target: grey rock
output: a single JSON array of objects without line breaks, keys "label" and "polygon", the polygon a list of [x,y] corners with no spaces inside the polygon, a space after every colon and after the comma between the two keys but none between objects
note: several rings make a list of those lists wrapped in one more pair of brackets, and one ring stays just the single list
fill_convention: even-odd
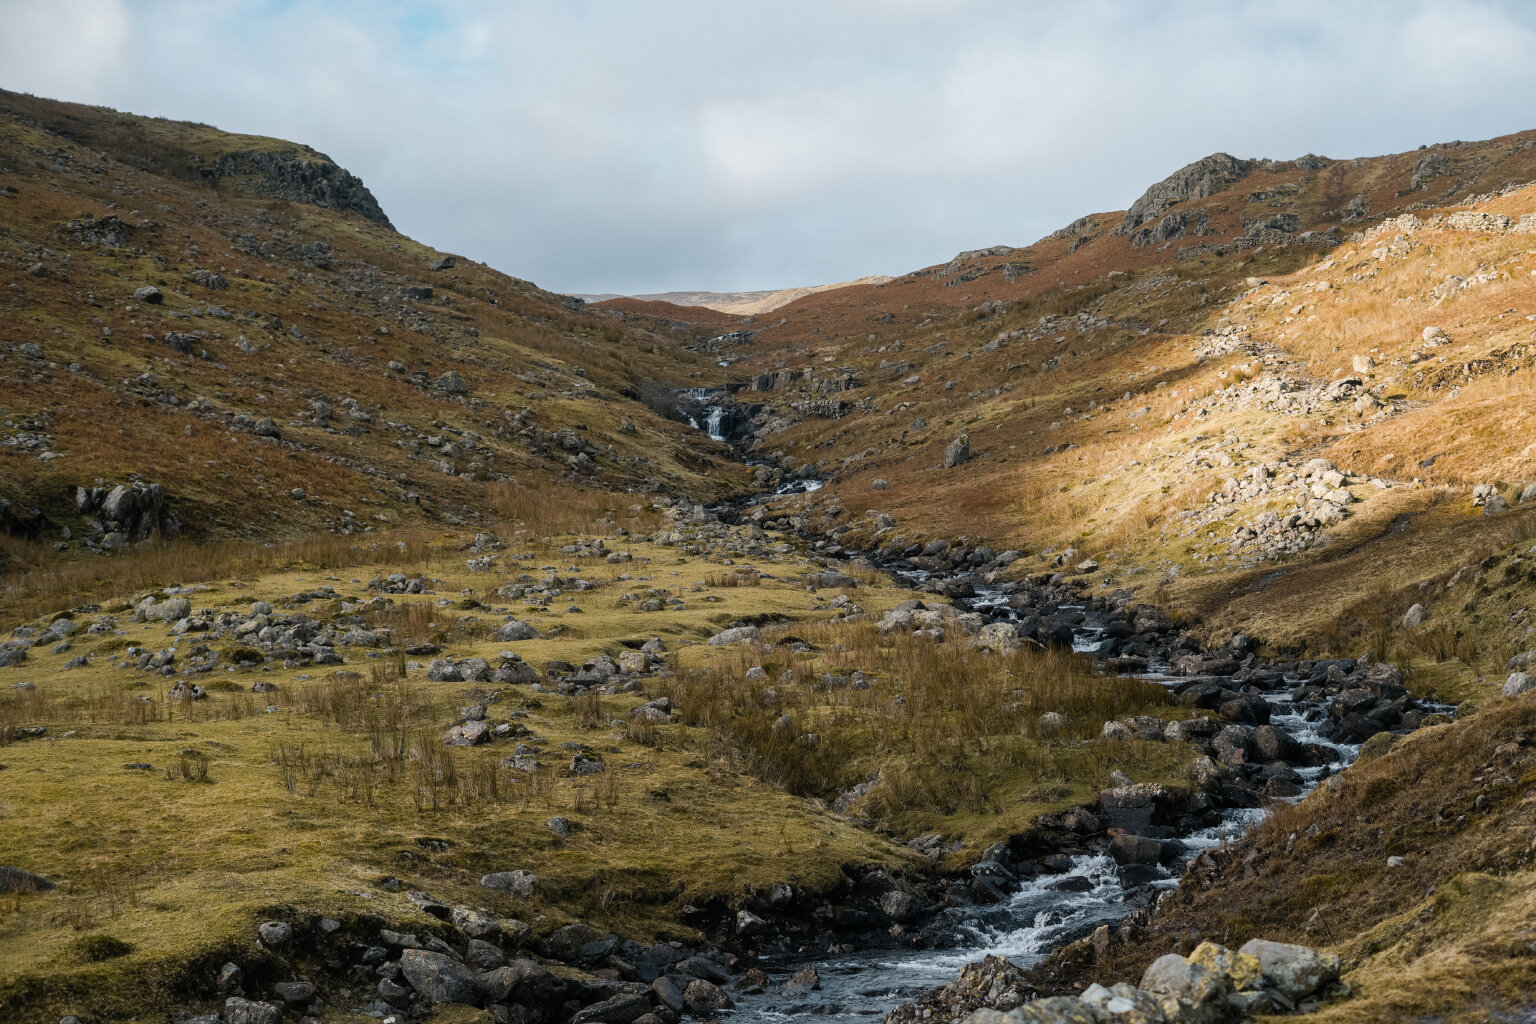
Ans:
[{"label": "grey rock", "polygon": [[488,873],[482,877],[480,883],[484,888],[507,892],[520,897],[531,897],[538,882],[536,874],[523,870]]},{"label": "grey rock", "polygon": [[1258,957],[1264,982],[1294,1002],[1302,999],[1339,978],[1343,964],[1337,955],[1318,951],[1304,946],[1254,939],[1244,944],[1238,952]]},{"label": "grey rock", "polygon": [[145,286],[139,288],[134,291],[133,296],[134,300],[148,304],[162,304],[164,297],[159,288],[152,286]]},{"label": "grey rock", "polygon": [[46,891],[56,890],[56,885],[40,875],[15,867],[0,865],[0,893]]},{"label": "grey rock", "polygon": [[269,921],[261,924],[258,928],[258,936],[263,947],[272,950],[280,950],[288,946],[294,935],[292,926],[286,922],[276,921]]},{"label": "grey rock", "polygon": [[518,620],[511,620],[500,625],[494,632],[494,639],[500,642],[511,642],[534,639],[538,637],[537,631],[526,623]]},{"label": "grey rock", "polygon": [[403,952],[400,959],[401,973],[417,994],[432,1002],[483,1005],[485,995],[471,969],[444,954],[418,949],[408,949]]},{"label": "grey rock", "polygon": [[947,469],[953,468],[968,461],[971,457],[971,450],[968,434],[961,434],[946,446],[943,458],[943,466]]},{"label": "grey rock", "polygon": [[249,1000],[235,996],[231,996],[226,999],[224,1013],[224,1024],[279,1024],[282,1014],[282,1008],[276,1004]]},{"label": "grey rock", "polygon": [[440,376],[434,384],[434,388],[441,393],[451,395],[464,395],[469,393],[470,389],[457,371],[449,370]]},{"label": "grey rock", "polygon": [[733,1005],[725,993],[719,986],[708,980],[698,979],[689,983],[682,994],[685,1011],[701,1016],[708,1015]]},{"label": "grey rock", "polygon": [[723,646],[738,643],[745,643],[760,644],[764,641],[760,630],[754,626],[741,626],[725,630],[710,638],[707,643],[714,646]]},{"label": "grey rock", "polygon": [[1536,687],[1536,676],[1522,671],[1518,671],[1510,674],[1503,686],[1502,694],[1507,697],[1525,693]]}]

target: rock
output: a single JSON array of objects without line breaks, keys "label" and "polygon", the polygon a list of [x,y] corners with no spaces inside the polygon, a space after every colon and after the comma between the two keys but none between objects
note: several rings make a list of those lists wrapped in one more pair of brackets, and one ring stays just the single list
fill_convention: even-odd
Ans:
[{"label": "rock", "polygon": [[1185,1010],[1184,1020],[1191,1024],[1213,1024],[1226,1018],[1225,999],[1229,986],[1223,977],[1204,965],[1190,962],[1180,955],[1170,953],[1157,958],[1144,972],[1139,985],[1141,989],[1170,996],[1177,1000]]},{"label": "rock", "polygon": [[538,882],[536,875],[523,869],[506,872],[497,872],[484,875],[479,882],[482,887],[505,892],[524,898],[531,897]]},{"label": "rock", "polygon": [[273,950],[280,950],[286,947],[291,941],[293,937],[293,931],[292,926],[285,922],[275,921],[269,921],[261,924],[258,928],[258,936],[262,947]]},{"label": "rock", "polygon": [[518,620],[511,620],[497,627],[493,635],[498,642],[511,642],[534,639],[538,637],[537,631],[527,624]]},{"label": "rock", "polygon": [[469,388],[457,371],[449,370],[440,376],[434,384],[434,388],[441,393],[448,395],[464,395],[469,393]]},{"label": "rock", "polygon": [[500,926],[495,919],[486,914],[465,907],[457,906],[451,909],[450,920],[454,927],[473,939],[482,940],[499,935]]},{"label": "rock", "polygon": [[1423,605],[1418,602],[1412,605],[1404,616],[1402,622],[1403,628],[1415,628],[1424,622],[1427,616],[1427,612]]},{"label": "rock", "polygon": [[769,923],[761,917],[746,909],[742,909],[737,912],[736,919],[736,933],[743,936],[757,934],[767,929]]},{"label": "rock", "polygon": [[1496,491],[1491,491],[1483,498],[1483,515],[1493,515],[1503,511],[1508,507],[1506,499]]},{"label": "rock", "polygon": [[311,981],[293,981],[279,982],[273,985],[273,990],[286,1004],[300,1004],[307,1003],[313,999],[317,992],[317,986]]},{"label": "rock", "polygon": [[1244,944],[1238,952],[1258,958],[1264,982],[1295,1003],[1339,978],[1342,968],[1341,960],[1337,955],[1321,952],[1304,946],[1254,939]]},{"label": "rock", "polygon": [[1525,672],[1517,671],[1510,674],[1504,684],[1502,691],[1504,696],[1514,696],[1525,693],[1536,687],[1536,676]]},{"label": "rock", "polygon": [[444,734],[443,743],[448,746],[473,746],[490,741],[491,727],[483,721],[468,721],[452,727]]},{"label": "rock", "polygon": [[730,1000],[719,986],[708,980],[698,979],[689,983],[683,993],[684,1008],[689,1012],[699,1016],[705,1016],[732,1005]]},{"label": "rock", "polygon": [[279,1024],[283,1010],[277,1004],[247,1000],[236,996],[231,996],[226,999],[224,1013],[224,1024]]},{"label": "rock", "polygon": [[56,885],[40,875],[15,867],[0,865],[0,893],[47,891],[56,890]]},{"label": "rock", "polygon": [[1353,368],[1356,373],[1365,373],[1373,369],[1376,364],[1374,359],[1368,355],[1358,355],[1353,358]]},{"label": "rock", "polygon": [[445,954],[419,949],[407,949],[401,954],[400,965],[401,973],[418,995],[431,1002],[481,1005],[486,999],[473,971]]},{"label": "rock", "polygon": [[1233,989],[1240,991],[1249,991],[1259,988],[1263,981],[1260,961],[1255,956],[1237,951],[1209,941],[1204,941],[1187,956],[1189,961],[1203,966],[1225,978]]},{"label": "rock", "polygon": [[585,1007],[570,1018],[570,1024],[630,1024],[649,1014],[652,1008],[649,998],[642,993],[624,992]]},{"label": "rock", "polygon": [[132,296],[134,300],[148,304],[163,304],[164,295],[159,288],[152,286],[144,286],[135,290]]},{"label": "rock", "polygon": [[909,922],[918,916],[921,910],[921,900],[913,894],[899,889],[894,889],[882,894],[878,901],[879,909],[894,921],[901,923]]},{"label": "rock", "polygon": [[[507,965],[508,961],[507,957],[498,946],[489,941],[479,938],[470,938],[466,950],[466,961],[483,971],[490,971]],[[498,924],[497,931],[501,930]]]},{"label": "rock", "polygon": [[725,630],[707,640],[709,645],[722,646],[740,643],[746,643],[759,644],[763,643],[763,637],[760,630],[754,626],[741,626]]},{"label": "rock", "polygon": [[1123,742],[1130,741],[1133,737],[1133,732],[1125,723],[1114,720],[1104,722],[1101,732],[1101,739],[1108,742]]},{"label": "rock", "polygon": [[1043,738],[1053,738],[1063,735],[1067,727],[1067,720],[1063,714],[1054,711],[1042,713],[1038,718],[1036,724],[1037,735]]},{"label": "rock", "polygon": [[820,989],[819,973],[814,965],[810,965],[796,972],[785,982],[780,991],[787,998],[802,998],[812,992]]},{"label": "rock", "polygon": [[1120,833],[1112,838],[1110,845],[1110,854],[1118,865],[1136,864],[1155,865],[1159,863],[1163,850],[1163,843],[1157,840],[1125,833]]},{"label": "rock", "polygon": [[945,469],[953,468],[970,460],[971,452],[968,434],[961,434],[946,446],[943,458],[943,465]]},{"label": "rock", "polygon": [[871,482],[871,489],[883,491],[887,489],[889,483],[883,478],[878,478]]}]

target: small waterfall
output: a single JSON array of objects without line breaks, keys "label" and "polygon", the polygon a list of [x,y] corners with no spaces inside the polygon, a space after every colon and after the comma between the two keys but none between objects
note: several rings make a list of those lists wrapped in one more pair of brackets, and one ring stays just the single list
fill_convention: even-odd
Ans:
[{"label": "small waterfall", "polygon": [[727,440],[722,431],[722,423],[725,411],[722,406],[708,406],[707,411],[707,418],[705,429],[708,436],[713,440],[722,442]]}]

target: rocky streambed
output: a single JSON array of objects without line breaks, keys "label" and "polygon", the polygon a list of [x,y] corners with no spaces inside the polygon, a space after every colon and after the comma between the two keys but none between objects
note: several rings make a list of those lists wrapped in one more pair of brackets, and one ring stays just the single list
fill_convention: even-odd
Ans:
[{"label": "rocky streambed", "polygon": [[[1067,647],[1093,658],[1104,672],[1159,682],[1188,716],[1172,720],[1149,716],[1103,723],[1102,740],[1181,743],[1193,748],[1189,787],[1178,789],[1120,778],[1092,804],[1038,820],[1035,829],[987,849],[964,876],[914,881],[887,877],[858,880],[849,903],[866,907],[821,930],[787,912],[754,914],[748,946],[761,950],[758,981],[737,985],[735,1019],[768,1021],[863,1020],[884,1013],[891,1022],[957,1020],[981,1006],[1010,1008],[1026,997],[1007,980],[1069,942],[1091,937],[1095,944],[1114,942],[1202,857],[1263,819],[1267,803],[1297,799],[1354,761],[1361,744],[1382,732],[1407,732],[1452,709],[1413,698],[1395,665],[1354,659],[1284,660],[1261,657],[1251,639],[1240,634],[1211,650],[1158,609],[1137,604],[1126,592],[1084,596],[1066,573],[1042,573],[1023,581],[999,582],[997,576],[1018,554],[937,542],[868,554],[834,551],[894,574],[910,587],[936,594],[933,603],[907,602],[882,618],[880,629],[1005,650],[1024,644]],[[977,996],[973,965],[970,986],[955,983],[963,970],[983,959],[994,966]],[[923,836],[910,844],[938,859],[947,849],[944,836]]]}]

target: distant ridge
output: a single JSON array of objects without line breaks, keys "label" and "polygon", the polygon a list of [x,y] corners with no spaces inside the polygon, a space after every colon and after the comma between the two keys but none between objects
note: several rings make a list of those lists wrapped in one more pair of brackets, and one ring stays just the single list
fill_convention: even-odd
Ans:
[{"label": "distant ridge", "polygon": [[667,302],[675,305],[701,307],[743,316],[764,313],[809,295],[851,286],[883,284],[892,279],[886,276],[874,275],[850,281],[819,285],[773,290],[719,293],[678,291],[662,293],[627,296],[612,294],[579,294],[575,296],[591,303],[600,303],[622,298]]}]

